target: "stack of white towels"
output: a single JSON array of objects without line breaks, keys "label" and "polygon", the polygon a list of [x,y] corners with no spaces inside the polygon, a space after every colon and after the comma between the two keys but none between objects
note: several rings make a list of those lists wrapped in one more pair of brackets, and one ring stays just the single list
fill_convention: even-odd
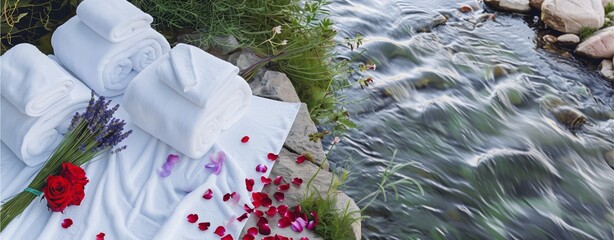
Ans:
[{"label": "stack of white towels", "polygon": [[125,0],[85,0],[79,4],[77,10],[78,14],[56,29],[52,36],[52,44],[55,55],[63,65],[99,95],[110,97],[120,95],[134,77],[148,65],[170,50],[169,44],[164,37],[150,26],[153,18]]},{"label": "stack of white towels", "polygon": [[251,103],[251,89],[245,80],[236,74],[240,71],[236,66],[217,58],[194,46],[183,44],[178,44],[168,54],[161,57],[144,70],[133,80],[125,91],[124,100],[124,107],[130,115],[132,122],[147,132],[191,158],[199,158],[203,156],[217,139],[221,131],[229,128],[245,114]]},{"label": "stack of white towels", "polygon": [[68,126],[73,115],[84,110],[91,96],[91,91],[66,71],[56,62],[41,52],[34,46],[30,44],[20,44],[15,46],[2,55],[0,63],[1,73],[1,124],[2,142],[28,166],[34,166],[46,161],[51,152],[59,143]]}]

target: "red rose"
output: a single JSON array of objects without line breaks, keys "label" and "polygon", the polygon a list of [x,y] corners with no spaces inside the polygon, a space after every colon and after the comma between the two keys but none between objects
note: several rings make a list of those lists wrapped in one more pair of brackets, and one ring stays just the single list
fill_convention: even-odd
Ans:
[{"label": "red rose", "polygon": [[61,166],[61,171],[60,175],[67,179],[73,184],[81,184],[79,185],[85,186],[89,181],[86,176],[84,170],[80,167],[72,164],[68,162],[64,162]]},{"label": "red rose", "polygon": [[85,195],[84,190],[84,186],[79,184],[75,184],[74,186],[73,184],[72,195],[72,199],[71,204],[74,205],[79,206],[83,199]]},{"label": "red rose", "polygon": [[47,200],[47,204],[50,210],[54,212],[61,212],[71,203],[72,199],[72,186],[69,180],[61,176],[48,176],[46,185],[43,189],[44,196]]}]

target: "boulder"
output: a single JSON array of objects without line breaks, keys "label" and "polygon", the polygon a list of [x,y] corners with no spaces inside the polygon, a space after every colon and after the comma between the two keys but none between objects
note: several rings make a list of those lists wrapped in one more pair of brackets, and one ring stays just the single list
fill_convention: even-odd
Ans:
[{"label": "boulder", "polygon": [[232,54],[228,57],[228,61],[233,64],[237,66],[240,70],[241,71],[243,71],[252,66],[258,63],[263,59],[259,57],[254,53],[250,51],[239,51],[241,52],[236,52]]},{"label": "boulder", "polygon": [[547,34],[542,37],[542,40],[545,42],[554,44],[555,43],[558,41],[557,37],[556,37],[552,35]]},{"label": "boulder", "polygon": [[250,83],[250,86],[254,95],[286,102],[301,102],[291,82],[285,74],[280,72],[272,71],[266,71],[263,77],[254,78]]},{"label": "boulder", "polygon": [[544,0],[530,0],[530,4],[533,8],[540,9],[541,9],[542,3],[543,5]]},{"label": "boulder", "polygon": [[526,13],[530,12],[531,8],[529,0],[484,0],[484,3],[489,6],[496,9],[506,11],[516,12],[521,13]]},{"label": "boulder", "polygon": [[328,170],[328,163],[322,163],[326,156],[320,141],[314,142],[309,139],[308,135],[319,132],[311,118],[306,104],[301,102],[301,107],[285,142],[283,146],[292,152],[299,154],[310,155],[314,162],[319,165],[324,169]]},{"label": "boulder", "polygon": [[575,46],[580,43],[580,37],[574,34],[565,34],[560,36],[557,39],[557,43],[564,46]]},{"label": "boulder", "polygon": [[614,57],[614,26],[600,30],[592,36],[587,39],[583,42],[578,45],[576,49],[576,52],[582,55],[593,58],[601,59],[606,58],[608,59]]},{"label": "boulder", "polygon": [[240,48],[240,45],[236,38],[232,35],[226,35],[222,36],[219,36],[213,37],[212,46],[214,48],[223,54],[226,55],[235,51]]},{"label": "boulder", "polygon": [[542,5],[541,10],[542,10],[541,17],[544,23],[556,30],[567,33],[571,33],[578,34],[583,27],[600,29],[604,24],[604,9],[601,0],[545,0]]},{"label": "boulder", "polygon": [[607,151],[604,155],[606,163],[613,169],[614,169],[614,149],[612,150]]},{"label": "boulder", "polygon": [[603,60],[600,65],[599,67],[600,69],[600,74],[606,78],[606,79],[613,80],[614,82],[614,66],[613,61],[609,60]]}]

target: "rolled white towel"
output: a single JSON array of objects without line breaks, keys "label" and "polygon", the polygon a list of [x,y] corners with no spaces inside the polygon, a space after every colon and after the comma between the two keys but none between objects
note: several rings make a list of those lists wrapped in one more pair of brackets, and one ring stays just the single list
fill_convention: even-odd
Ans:
[{"label": "rolled white towel", "polygon": [[109,41],[114,42],[120,42],[135,36],[150,28],[150,24],[153,22],[153,18],[148,14],[142,11],[132,4],[125,0],[85,0],[78,5],[76,12],[80,19],[84,23],[95,32]]},{"label": "rolled white towel", "polygon": [[22,113],[28,116],[35,117],[46,114],[53,106],[67,101],[68,96],[74,87],[75,79],[51,59],[41,52],[35,46],[25,43],[14,46],[3,55],[2,54],[0,67],[2,76],[1,87],[2,96],[18,110]]},{"label": "rolled white towel", "polygon": [[214,95],[219,92],[218,89],[223,89],[225,84],[232,84],[239,71],[237,67],[210,54],[196,47],[185,44],[178,44],[169,53],[168,60],[162,61],[157,73],[161,80],[174,90],[189,100],[202,107],[206,107],[209,101],[217,99]]},{"label": "rolled white towel", "polygon": [[110,42],[93,31],[75,16],[56,29],[52,37],[52,44],[55,56],[60,60],[61,64],[73,73],[99,95],[110,97],[122,94],[127,85],[142,68],[152,60],[143,61],[144,65],[134,68],[132,60],[143,55],[142,51],[146,52],[147,58],[155,59],[171,50],[169,44],[161,34],[150,28],[143,31],[136,36],[117,43]]},{"label": "rolled white towel", "polygon": [[223,89],[218,89],[214,91],[220,91],[218,99],[211,99],[210,103],[204,108],[190,101],[161,81],[156,72],[161,62],[168,60],[165,55],[140,73],[127,88],[123,99],[125,108],[134,124],[138,126],[150,134],[191,158],[200,158],[206,153],[218,137],[222,129],[229,127],[241,118],[245,113],[251,102],[251,91],[248,85],[244,80],[237,76]]},{"label": "rolled white towel", "polygon": [[2,133],[2,140],[12,151],[17,156],[28,166],[34,166],[46,161],[50,154],[62,139],[62,135],[55,128],[70,120],[71,116],[78,112],[83,111],[87,106],[92,92],[80,82],[75,82],[74,88],[69,95],[66,102],[55,104],[51,108],[46,114],[38,117],[31,117],[22,113],[2,96],[1,103],[0,130]]}]

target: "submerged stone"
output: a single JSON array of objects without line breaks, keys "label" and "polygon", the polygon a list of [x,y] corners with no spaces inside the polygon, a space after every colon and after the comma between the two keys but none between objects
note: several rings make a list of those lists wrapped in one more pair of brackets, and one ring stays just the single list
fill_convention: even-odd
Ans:
[{"label": "submerged stone", "polygon": [[573,108],[566,106],[561,106],[550,110],[556,119],[567,127],[571,129],[577,129],[581,127],[586,123],[587,119],[584,114],[577,110]]}]

